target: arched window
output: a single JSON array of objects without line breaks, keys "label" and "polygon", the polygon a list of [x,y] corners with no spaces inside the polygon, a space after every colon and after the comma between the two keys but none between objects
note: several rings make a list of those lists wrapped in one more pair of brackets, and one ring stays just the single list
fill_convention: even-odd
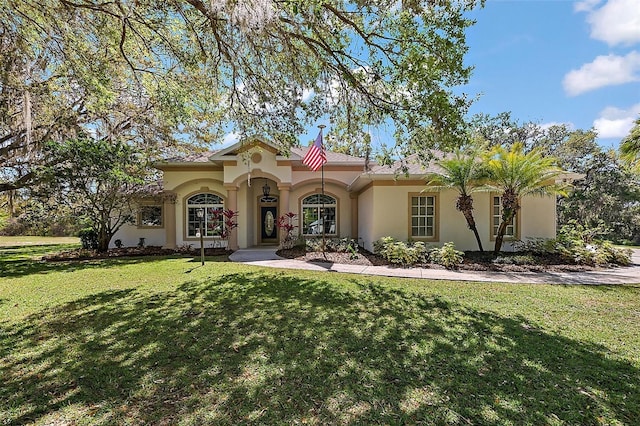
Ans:
[{"label": "arched window", "polygon": [[314,194],[304,198],[302,201],[302,213],[303,223],[302,232],[304,235],[317,236],[322,235],[324,226],[324,235],[333,236],[337,235],[337,228],[336,224],[337,218],[337,204],[336,199],[328,195]]},{"label": "arched window", "polygon": [[203,236],[210,237],[221,236],[223,229],[223,220],[220,212],[224,209],[223,199],[215,194],[206,193],[202,193],[191,196],[187,201],[187,237],[196,237],[199,229],[200,223],[197,213],[198,209],[204,209],[205,213],[202,220]]}]

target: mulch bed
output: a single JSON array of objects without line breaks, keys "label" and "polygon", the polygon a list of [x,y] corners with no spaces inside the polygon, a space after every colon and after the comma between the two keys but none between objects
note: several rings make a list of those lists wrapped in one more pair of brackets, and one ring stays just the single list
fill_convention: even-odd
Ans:
[{"label": "mulch bed", "polygon": [[[500,258],[508,263],[496,263],[492,253],[466,252],[463,263],[458,267],[459,270],[478,271],[519,272],[574,272],[595,270],[599,268],[583,265],[567,264],[565,260],[557,256],[542,256],[528,255],[536,261],[530,264],[515,264],[509,263],[509,258],[523,257],[521,253],[501,253]],[[62,261],[104,259],[130,257],[183,255],[200,256],[200,249],[183,250],[164,249],[158,246],[148,246],[146,247],[131,247],[111,249],[106,252],[99,252],[95,250],[77,249],[44,256],[42,261]],[[357,254],[332,252],[307,252],[304,248],[296,247],[291,249],[280,250],[276,253],[281,257],[309,262],[317,262],[371,266],[383,266],[402,267],[401,265],[393,264],[377,255],[361,249]],[[205,256],[217,256],[228,255],[232,253],[223,248],[205,248]],[[445,269],[441,265],[429,263],[415,266],[434,269]]]},{"label": "mulch bed", "polygon": [[[463,263],[458,268],[459,270],[478,271],[519,272],[570,272],[589,271],[599,269],[591,266],[571,264],[567,264],[565,260],[558,256],[540,256],[530,255],[536,263],[524,264],[495,263],[492,253],[466,252]],[[303,248],[297,247],[292,249],[280,250],[276,253],[281,257],[310,262],[323,262],[369,266],[390,266],[401,267],[400,265],[392,264],[379,256],[362,249],[355,255],[348,253],[326,252],[308,252]],[[513,257],[521,257],[522,253],[503,253],[499,256],[503,261]],[[428,263],[415,266],[434,269],[445,269],[442,265]]]},{"label": "mulch bed", "polygon": [[[59,261],[80,260],[103,259],[130,257],[153,256],[162,256],[179,255],[200,256],[200,249],[181,250],[168,249],[164,249],[158,246],[147,246],[145,247],[127,247],[110,249],[106,252],[99,252],[95,250],[81,249],[71,250],[44,256],[42,261]],[[228,255],[232,253],[223,248],[205,248],[205,256],[215,256]]]}]

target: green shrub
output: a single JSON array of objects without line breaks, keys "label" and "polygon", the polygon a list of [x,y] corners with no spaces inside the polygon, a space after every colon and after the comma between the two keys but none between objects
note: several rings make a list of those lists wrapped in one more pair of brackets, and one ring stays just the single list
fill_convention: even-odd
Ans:
[{"label": "green shrub", "polygon": [[310,238],[306,240],[306,251],[317,252],[323,251],[328,252],[349,253],[357,255],[359,249],[357,240],[350,238],[325,238],[324,240],[320,238]]},{"label": "green shrub", "polygon": [[455,249],[455,246],[453,242],[449,242],[438,248],[434,248],[431,252],[431,258],[433,262],[441,265],[448,269],[455,269],[460,264],[461,264],[464,258],[464,253]]},{"label": "green shrub", "polygon": [[5,236],[10,236],[25,235],[27,230],[25,226],[19,219],[15,218],[6,219],[0,228],[0,235]]},{"label": "green shrub", "polygon": [[374,253],[378,254],[384,257],[385,257],[385,252],[390,244],[394,243],[395,241],[394,237],[386,236],[374,242],[373,246],[374,248]]},{"label": "green shrub", "polygon": [[581,265],[593,265],[597,266],[612,265],[629,265],[631,261],[631,250],[614,247],[609,241],[598,240],[597,236],[604,234],[607,230],[602,223],[594,228],[588,228],[572,220],[570,223],[562,227],[556,239],[544,239],[540,238],[521,241],[516,244],[516,249],[534,254],[544,255],[553,254],[561,256],[565,261]]},{"label": "green shrub", "polygon": [[78,237],[80,238],[83,249],[92,250],[96,250],[98,247],[98,234],[91,228],[85,228],[78,232]]},{"label": "green shrub", "polygon": [[576,220],[570,220],[567,224],[562,226],[558,232],[558,239],[565,241],[582,241],[583,244],[586,245],[599,240],[598,237],[602,238],[604,236],[610,233],[611,230],[601,221],[595,227],[590,227],[583,225]]},{"label": "green shrub", "polygon": [[631,258],[632,252],[630,249],[622,248],[618,248],[608,241],[602,241],[595,249],[595,253],[596,264],[599,265],[613,264],[627,266],[631,264]]},{"label": "green shrub", "polygon": [[429,260],[429,251],[424,242],[418,241],[410,242],[406,243],[387,236],[382,238],[374,243],[374,252],[393,264],[410,265],[414,265],[420,263],[427,263]]},{"label": "green shrub", "polygon": [[318,252],[327,251],[327,245],[328,247],[327,241],[329,240],[325,240],[314,238],[310,239],[306,239],[306,250],[312,252]]}]

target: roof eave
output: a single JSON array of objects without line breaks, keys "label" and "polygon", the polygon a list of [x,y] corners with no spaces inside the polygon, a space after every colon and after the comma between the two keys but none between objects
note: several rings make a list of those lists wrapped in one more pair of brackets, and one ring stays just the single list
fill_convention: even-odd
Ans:
[{"label": "roof eave", "polygon": [[153,167],[163,171],[166,168],[185,168],[219,167],[219,165],[211,161],[205,162],[156,162],[152,164]]},{"label": "roof eave", "polygon": [[385,181],[408,180],[419,180],[427,178],[427,174],[412,174],[408,175],[400,174],[383,174],[367,172],[357,176],[352,182],[348,185],[347,190],[351,192],[358,191],[370,183],[374,181]]}]

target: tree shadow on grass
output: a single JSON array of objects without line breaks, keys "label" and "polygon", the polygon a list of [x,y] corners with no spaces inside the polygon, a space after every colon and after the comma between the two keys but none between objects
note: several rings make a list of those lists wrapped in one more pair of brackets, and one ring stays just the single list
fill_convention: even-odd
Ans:
[{"label": "tree shadow on grass", "polygon": [[614,358],[601,346],[582,343],[534,329],[522,318],[507,318],[449,303],[437,297],[423,296],[354,281],[350,291],[319,280],[304,280],[281,273],[250,272],[185,283],[177,291],[143,296],[133,290],[106,292],[70,303],[16,325],[2,324],[0,370],[4,382],[0,390],[0,423],[48,422],[61,418],[72,421],[90,417],[92,424],[135,423],[170,424],[306,423],[327,424],[398,424],[423,422],[429,424],[544,424],[565,422],[571,424],[632,423],[640,417],[639,370],[629,363]]},{"label": "tree shadow on grass", "polygon": [[80,245],[71,243],[68,244],[52,243],[50,244],[22,245],[0,246],[0,261],[26,260],[36,258],[40,258],[45,255],[70,250],[78,249]]},{"label": "tree shadow on grass", "polygon": [[[105,268],[119,267],[123,265],[136,264],[146,262],[154,262],[167,259],[190,258],[191,256],[177,254],[175,255],[169,255],[122,257],[105,258],[85,260],[57,261],[46,261],[27,259],[0,260],[0,277],[12,278],[26,276],[34,274],[45,274],[55,272],[69,272],[86,269]],[[226,256],[218,256],[206,258],[206,262],[225,262],[229,260]],[[192,262],[200,262],[200,258],[193,258]]]},{"label": "tree shadow on grass", "polygon": [[69,243],[67,244],[53,243],[47,244],[33,244],[35,245],[21,244],[10,245],[4,246],[0,246],[0,254],[4,257],[31,255],[42,255],[53,252],[70,249],[74,249],[79,247],[79,244]]}]

